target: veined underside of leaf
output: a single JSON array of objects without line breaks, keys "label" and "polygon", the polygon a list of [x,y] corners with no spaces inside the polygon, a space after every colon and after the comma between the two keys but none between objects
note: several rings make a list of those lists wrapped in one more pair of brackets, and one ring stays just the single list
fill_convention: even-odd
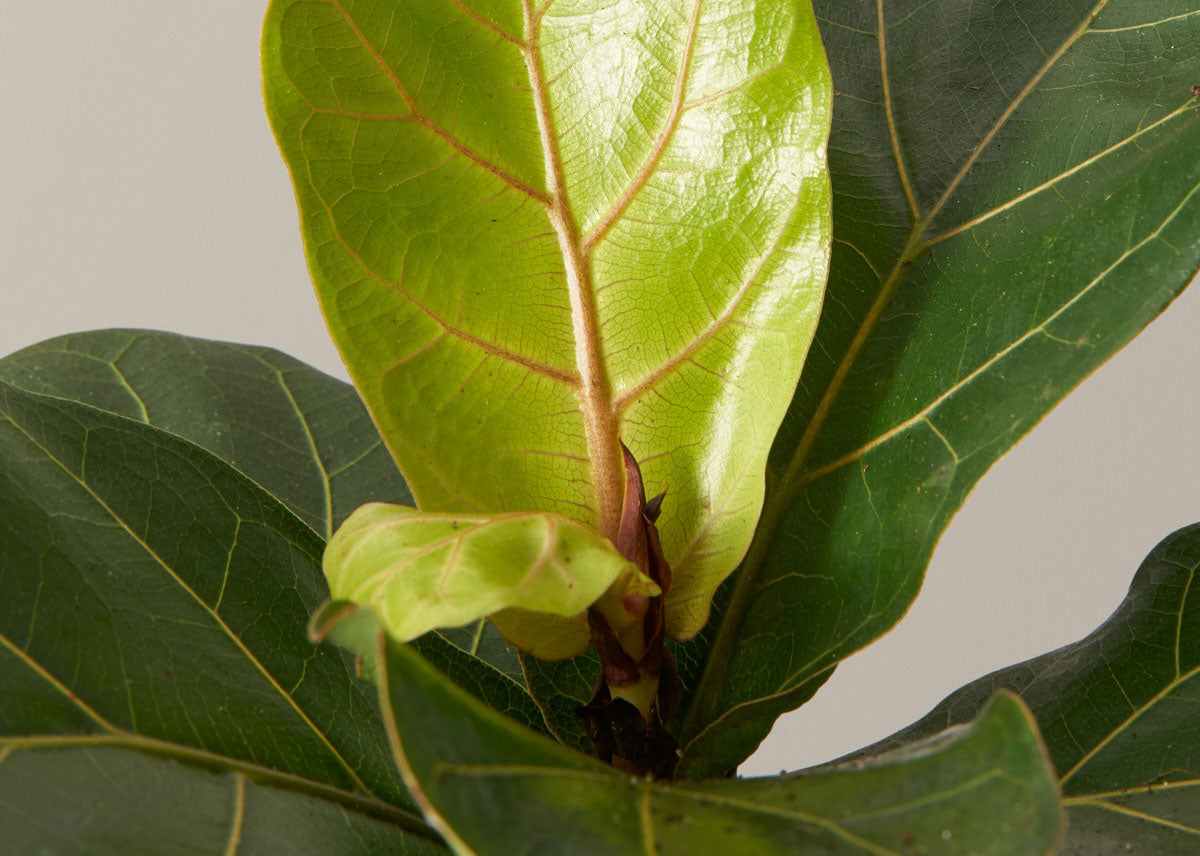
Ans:
[{"label": "veined underside of leaf", "polygon": [[648,494],[668,491],[659,531],[675,574],[666,614],[671,635],[689,637],[705,623],[712,592],[743,556],[761,507],[766,454],[798,378],[819,311],[827,264],[829,194],[824,152],[832,93],[814,18],[807,3],[741,0],[484,2],[453,0],[278,0],[268,14],[263,45],[268,113],[296,186],[310,266],[328,323],[347,365],[423,511],[553,511],[573,517],[612,537],[617,529],[624,480],[620,441],[640,460]]}]

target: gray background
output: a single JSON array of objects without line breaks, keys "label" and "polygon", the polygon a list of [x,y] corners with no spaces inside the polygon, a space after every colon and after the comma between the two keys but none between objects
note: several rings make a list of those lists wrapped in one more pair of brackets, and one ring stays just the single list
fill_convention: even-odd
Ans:
[{"label": "gray background", "polygon": [[[4,311],[0,317],[0,354],[61,333],[110,326],[135,326],[275,346],[338,376],[346,377],[318,314],[303,261],[291,189],[261,110],[256,43],[266,0],[0,2],[0,261]],[[1164,534],[1200,518],[1200,444],[1195,441],[1200,418],[1200,288],[1193,289],[1053,413],[982,481],[939,544],[921,596],[895,631],[843,664],[811,704],[784,718],[743,773],[771,773],[827,760],[884,736],[923,714],[948,692],[979,675],[1072,641],[1096,627],[1119,602],[1139,561]]]}]

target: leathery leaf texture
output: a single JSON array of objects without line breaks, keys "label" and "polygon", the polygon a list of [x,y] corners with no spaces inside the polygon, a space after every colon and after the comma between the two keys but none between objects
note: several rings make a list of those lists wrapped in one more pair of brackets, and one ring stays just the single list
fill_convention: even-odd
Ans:
[{"label": "leathery leaf texture", "polygon": [[[75,333],[37,343],[0,359],[0,379],[27,390],[88,405],[148,425],[200,447],[249,478],[311,527],[313,539],[326,540],[359,505],[384,501],[411,504],[412,498],[353,387],[273,349],[147,330],[111,329]],[[491,625],[481,621],[476,626],[432,632],[415,643],[419,650],[458,683],[523,722],[536,727],[543,719],[525,687],[517,654]],[[304,616],[300,614],[292,632],[302,637]],[[320,577],[319,563],[306,567]],[[324,591],[323,579],[312,584]]]},{"label": "leathery leaf texture", "polygon": [[375,661],[382,707],[397,761],[426,818],[458,854],[480,856],[561,854],[673,856],[725,853],[783,854],[814,853],[847,856],[911,853],[1034,856],[1049,852],[1060,836],[1062,815],[1054,776],[1027,711],[1017,698],[1003,693],[969,726],[870,761],[765,779],[666,784],[630,776],[527,731],[463,694],[411,651],[376,631],[341,639]]},{"label": "leathery leaf texture", "polygon": [[1069,837],[1061,853],[1076,856],[1135,853],[1176,856],[1195,853],[1200,836],[1200,587],[1194,584],[1200,568],[1200,523],[1178,530],[1157,546],[1143,562],[1122,605],[1094,633],[1071,645],[988,675],[952,694],[923,719],[868,751],[889,749],[973,718],[991,695],[1001,689],[1020,693],[1035,715],[1059,776],[1069,819]]},{"label": "leathery leaf texture", "polygon": [[0,381],[0,625],[0,824],[4,853],[171,854],[183,852],[361,854],[367,843],[395,853],[432,853],[436,838],[415,813],[391,757],[372,686],[356,678],[352,657],[305,639],[304,623],[328,594],[319,565],[324,541],[286,506],[225,461],[178,435],[89,405],[34,393]]},{"label": "leathery leaf texture", "polygon": [[83,403],[154,426],[196,444],[235,467],[283,503],[326,540],[358,506],[375,500],[410,504],[413,500],[352,387],[274,349],[148,330],[110,329],[75,333],[47,340],[0,358],[0,378],[30,391]]},{"label": "leathery leaf texture", "polygon": [[[577,521],[556,514],[527,513],[475,516],[423,513],[410,507],[375,503],[359,508],[330,541],[322,563],[333,599],[371,608],[389,634],[399,641],[409,641],[436,628],[461,626],[488,616],[521,648],[550,659],[577,655],[590,644],[585,610],[612,586],[617,595],[651,596],[660,593],[657,586],[617,552],[612,542]],[[546,633],[547,623],[536,619],[535,612],[576,619],[549,623],[557,632]]]},{"label": "leathery leaf texture", "polygon": [[745,562],[718,603],[711,636],[680,660],[706,663],[682,727],[683,773],[719,776],[751,753],[779,714],[804,702],[837,663],[893,626],[916,596],[932,549],[946,524],[982,474],[1069,391],[1166,307],[1200,267],[1200,109],[1191,91],[1200,59],[1200,3],[1191,0],[817,0],[815,6],[837,90],[829,155],[834,197],[834,232],[830,279],[821,322],[795,397],[772,452],[762,522]]},{"label": "leathery leaf texture", "polygon": [[675,577],[666,605],[669,635],[693,636],[707,619],[712,592],[744,555],[761,508],[767,451],[791,397],[819,314],[827,267],[830,201],[824,148],[830,115],[831,85],[812,9],[792,0],[566,0],[480,3],[475,0],[276,0],[266,17],[263,56],[268,113],[296,187],[310,267],[328,324],[353,377],[422,510],[436,512],[544,511],[568,515],[612,538],[617,530],[624,478],[620,440],[641,462],[648,495],[668,491],[659,531]]}]

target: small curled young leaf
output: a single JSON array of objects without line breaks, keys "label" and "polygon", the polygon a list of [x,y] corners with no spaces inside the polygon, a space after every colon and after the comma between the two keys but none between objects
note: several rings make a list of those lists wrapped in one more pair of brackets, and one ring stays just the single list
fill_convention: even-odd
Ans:
[{"label": "small curled young leaf", "polygon": [[371,608],[391,638],[408,641],[438,627],[460,626],[490,615],[514,644],[544,659],[562,658],[583,652],[590,642],[585,610],[612,588],[618,595],[658,595],[659,587],[622,556],[611,542],[581,523],[553,513],[517,513],[472,515],[423,513],[407,506],[373,503],[356,510],[329,542],[323,562],[333,599]]}]

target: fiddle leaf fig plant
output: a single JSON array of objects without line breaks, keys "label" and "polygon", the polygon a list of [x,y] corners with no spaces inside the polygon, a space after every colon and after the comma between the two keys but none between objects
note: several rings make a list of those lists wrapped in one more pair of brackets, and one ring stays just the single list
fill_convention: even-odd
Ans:
[{"label": "fiddle leaf fig plant", "polygon": [[[833,93],[812,9],[790,2],[705,7],[698,3],[584,7],[511,3],[475,10],[448,2],[273,3],[262,47],[268,111],[295,184],[314,281],[329,327],[357,387],[423,512],[543,511],[568,515],[615,542],[627,507],[627,447],[650,494],[667,492],[656,530],[671,577],[660,606],[615,592],[606,613],[631,612],[617,623],[663,624],[660,632],[619,633],[619,645],[600,648],[635,665],[607,663],[612,684],[655,682],[662,665],[662,638],[689,639],[705,625],[713,592],[744,555],[761,508],[767,452],[795,387],[819,314],[828,258],[831,194],[824,155]],[[580,609],[567,646],[562,622],[523,614],[518,647],[539,655],[581,654],[592,632]],[[476,584],[481,603],[494,596]]]},{"label": "fiddle leaf fig plant", "polygon": [[966,686],[922,721],[853,757],[799,773],[744,781],[733,776],[779,715],[808,701],[844,658],[890,629],[912,602],[936,540],[977,479],[1053,405],[1161,311],[1200,268],[1200,105],[1192,77],[1200,56],[1200,4],[1192,0],[812,0],[271,0],[261,43],[266,112],[293,181],[315,293],[354,388],[273,350],[128,329],[66,335],[0,358],[0,824],[14,853],[591,854],[669,853],[994,854],[1190,852],[1200,831],[1196,745],[1196,527],[1177,532],[1150,555],[1119,612],[1089,639]]}]

